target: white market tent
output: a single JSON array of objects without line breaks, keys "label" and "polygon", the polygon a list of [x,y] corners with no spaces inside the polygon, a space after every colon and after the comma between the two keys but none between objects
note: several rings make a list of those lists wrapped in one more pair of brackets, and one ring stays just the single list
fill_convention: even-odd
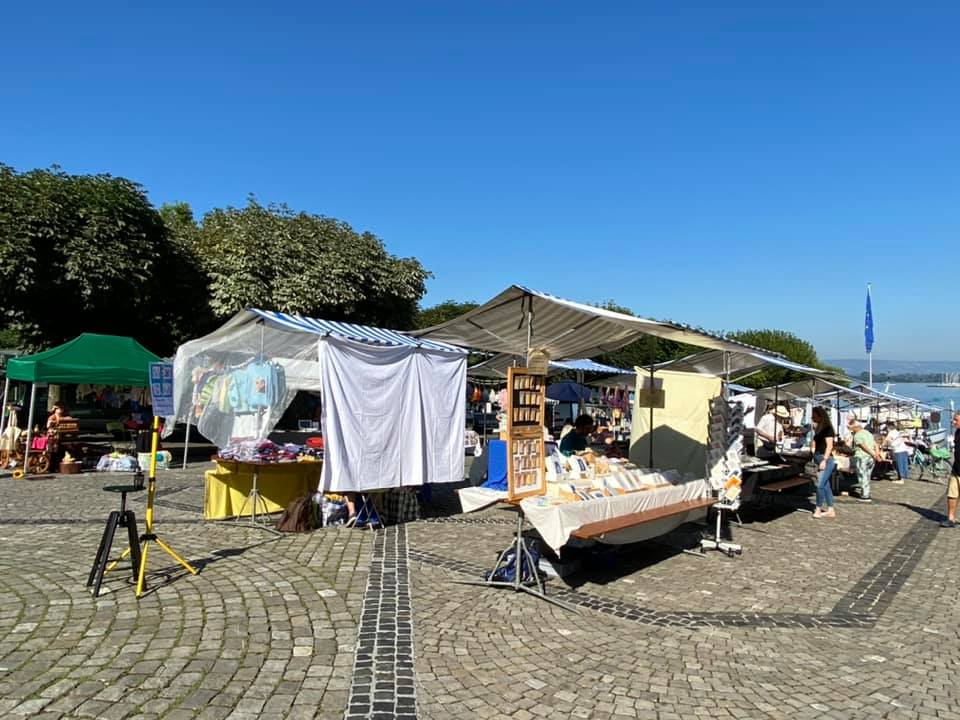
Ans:
[{"label": "white market tent", "polygon": [[830,377],[829,372],[791,361],[767,351],[750,351],[727,353],[714,350],[709,350],[660,364],[657,368],[682,371],[695,372],[723,377],[727,376],[732,381],[741,380],[767,367],[772,367],[789,370],[813,377]]},{"label": "white market tent", "polygon": [[[514,284],[482,305],[450,321],[410,333],[418,337],[493,352],[522,355],[530,351],[544,351],[549,358],[588,358],[617,349],[647,335],[702,347],[729,355],[733,353],[763,352],[758,348],[689,326],[628,315],[568,300]],[[648,459],[653,465],[653,431],[644,437],[631,437],[631,453],[637,444],[646,440],[650,448]],[[637,375],[633,375],[630,387],[635,387]]]},{"label": "white market tent", "polygon": [[450,321],[410,333],[417,337],[486,351],[522,355],[529,350],[545,351],[549,358],[590,358],[619,348],[645,336],[652,336],[715,350],[730,352],[761,351],[757,348],[712,333],[676,323],[653,320],[624,314],[568,300],[515,284],[482,305]]},{"label": "white market tent", "polygon": [[240,311],[217,331],[178,347],[174,364],[175,419],[195,426],[221,449],[234,437],[265,439],[300,390],[319,391],[322,396],[322,420],[324,443],[323,489],[347,492],[462,480],[463,474],[463,419],[465,415],[466,351],[443,343],[410,337],[395,331],[254,309]]}]

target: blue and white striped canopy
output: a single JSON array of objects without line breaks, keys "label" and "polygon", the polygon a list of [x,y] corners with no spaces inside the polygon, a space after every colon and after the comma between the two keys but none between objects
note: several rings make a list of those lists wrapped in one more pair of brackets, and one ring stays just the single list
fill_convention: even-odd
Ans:
[{"label": "blue and white striped canopy", "polygon": [[466,354],[466,350],[452,345],[410,336],[393,330],[336,321],[330,321],[274,311],[267,311],[248,307],[249,312],[277,327],[297,332],[303,332],[323,336],[332,336],[353,341],[383,346],[414,347],[437,351]]}]

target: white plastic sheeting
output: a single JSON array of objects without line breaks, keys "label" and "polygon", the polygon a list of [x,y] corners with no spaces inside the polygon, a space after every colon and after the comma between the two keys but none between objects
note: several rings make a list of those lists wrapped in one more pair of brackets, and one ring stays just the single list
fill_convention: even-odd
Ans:
[{"label": "white plastic sheeting", "polygon": [[460,481],[464,471],[463,430],[466,407],[466,361],[463,355],[432,352],[417,348],[373,346],[327,337],[319,344],[322,379],[324,450],[323,486],[325,490],[342,492]]},{"label": "white plastic sheeting", "polygon": [[233,439],[266,439],[299,390],[321,391],[326,455],[324,474],[329,489],[348,491],[461,480],[463,476],[463,440],[465,409],[466,352],[459,348],[410,337],[394,331],[257,310],[243,310],[214,332],[179,347],[174,362],[175,418],[168,418],[167,429],[173,429],[173,419],[195,425],[205,437],[222,449]]}]

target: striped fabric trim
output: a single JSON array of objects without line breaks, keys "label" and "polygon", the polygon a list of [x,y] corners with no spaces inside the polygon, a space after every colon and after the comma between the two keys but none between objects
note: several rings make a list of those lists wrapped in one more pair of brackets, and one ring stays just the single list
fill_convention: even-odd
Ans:
[{"label": "striped fabric trim", "polygon": [[570,360],[566,360],[550,361],[550,366],[562,369],[601,373],[618,374],[625,372],[625,368],[619,368],[603,364],[587,359],[574,359]]},{"label": "striped fabric trim", "polygon": [[272,311],[248,308],[249,312],[278,327],[298,332],[305,332],[323,336],[330,335],[340,338],[374,345],[404,347],[413,347],[459,354],[466,354],[466,350],[455,346],[405,335],[392,330],[337,321],[331,321]]}]

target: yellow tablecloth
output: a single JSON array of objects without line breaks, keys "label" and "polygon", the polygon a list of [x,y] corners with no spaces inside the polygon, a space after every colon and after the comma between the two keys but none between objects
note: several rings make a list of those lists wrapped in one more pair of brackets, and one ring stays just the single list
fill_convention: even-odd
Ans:
[{"label": "yellow tablecloth", "polygon": [[246,501],[252,486],[255,471],[257,473],[257,488],[261,498],[256,513],[281,512],[294,499],[316,492],[319,486],[322,462],[282,463],[257,465],[229,460],[214,460],[215,468],[205,472],[204,519],[222,519],[239,515],[250,516],[253,510],[251,501]]}]

